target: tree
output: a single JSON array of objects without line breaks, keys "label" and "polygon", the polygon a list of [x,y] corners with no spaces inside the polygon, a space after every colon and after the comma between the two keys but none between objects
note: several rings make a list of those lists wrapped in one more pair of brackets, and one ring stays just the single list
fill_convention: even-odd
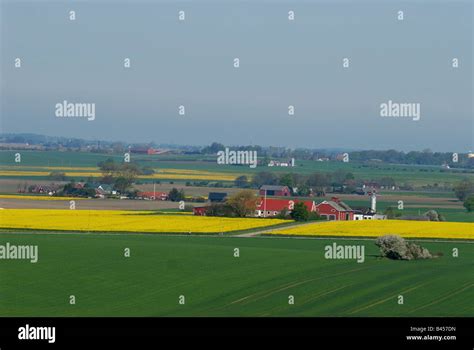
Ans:
[{"label": "tree", "polygon": [[304,185],[298,186],[297,195],[300,196],[309,196],[311,193],[310,189],[306,184],[302,184]]},{"label": "tree", "polygon": [[183,189],[179,190],[176,188],[172,188],[168,195],[169,199],[170,200],[174,202],[184,200],[185,196],[184,191]]},{"label": "tree", "polygon": [[243,175],[238,177],[234,180],[234,184],[236,187],[243,188],[244,188],[248,186],[248,180],[247,176]]},{"label": "tree", "polygon": [[454,186],[454,191],[457,198],[461,201],[467,200],[465,199],[472,194],[474,194],[474,184],[471,180],[467,179],[465,179],[458,183]]},{"label": "tree", "polygon": [[470,212],[474,211],[474,195],[471,195],[467,197],[463,204],[463,205],[469,213]]},{"label": "tree", "polygon": [[232,209],[225,203],[214,203],[207,207],[206,214],[208,216],[230,217],[234,216]]},{"label": "tree", "polygon": [[331,174],[332,178],[332,182],[335,184],[341,185],[344,184],[345,180],[350,179],[351,175],[354,176],[342,169],[338,169]]},{"label": "tree", "polygon": [[291,218],[295,220],[296,221],[308,221],[309,217],[309,212],[304,202],[299,202],[294,205],[294,208],[290,214]]},{"label": "tree", "polygon": [[132,184],[132,180],[129,178],[122,176],[118,176],[114,181],[114,189],[118,191],[119,193],[123,194],[130,188]]},{"label": "tree", "polygon": [[288,174],[282,174],[279,179],[279,184],[282,186],[286,186],[290,188],[294,187],[295,185],[294,179],[291,173],[286,173]]},{"label": "tree", "polygon": [[227,199],[226,204],[231,208],[233,213],[238,217],[244,217],[255,213],[256,207],[257,207],[258,199],[254,192],[251,190],[243,190],[231,196]]},{"label": "tree", "polygon": [[216,154],[216,153],[225,149],[225,146],[219,143],[215,142],[213,142],[210,146],[204,147],[201,151],[202,154]]},{"label": "tree", "polygon": [[382,177],[380,180],[380,185],[390,188],[393,186],[396,186],[396,184],[395,180],[391,177],[387,177],[389,176],[385,177]]},{"label": "tree", "polygon": [[316,193],[319,197],[320,195],[324,196],[326,187],[329,186],[330,182],[330,178],[327,174],[319,173],[313,173],[308,177],[307,182],[306,181],[308,187],[312,188]]},{"label": "tree", "polygon": [[115,170],[116,172],[117,166],[112,158],[109,158],[106,160],[98,163],[98,165],[101,171],[104,178],[108,178],[113,177]]},{"label": "tree", "polygon": [[385,209],[384,213],[387,217],[387,219],[393,219],[395,216],[395,211],[393,207],[390,206]]},{"label": "tree", "polygon": [[288,219],[288,218],[290,215],[290,213],[288,209],[287,208],[283,208],[278,214],[276,217],[278,219]]},{"label": "tree", "polygon": [[430,210],[426,212],[423,215],[428,217],[430,221],[444,221],[444,220],[443,216],[439,214],[436,210]]},{"label": "tree", "polygon": [[132,182],[133,182],[138,175],[142,173],[137,163],[124,163],[117,167],[115,171],[114,176],[119,177],[124,177],[128,179]]},{"label": "tree", "polygon": [[259,188],[264,185],[278,185],[278,178],[275,174],[265,171],[260,172],[256,173],[252,179],[252,185],[255,187]]}]

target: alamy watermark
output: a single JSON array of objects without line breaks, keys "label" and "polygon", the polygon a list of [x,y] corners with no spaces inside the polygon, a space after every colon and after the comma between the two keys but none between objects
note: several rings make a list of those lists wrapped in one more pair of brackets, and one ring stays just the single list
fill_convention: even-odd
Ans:
[{"label": "alamy watermark", "polygon": [[421,103],[401,103],[393,102],[392,100],[388,100],[388,102],[380,103],[380,117],[396,117],[411,118],[415,121],[419,121],[421,117]]},{"label": "alamy watermark", "polygon": [[61,118],[87,118],[87,120],[91,121],[95,120],[95,103],[72,103],[65,100],[64,101],[55,105],[55,113],[56,117]]},{"label": "alamy watermark", "polygon": [[0,260],[30,260],[31,263],[36,263],[38,260],[38,245],[13,245],[8,242],[4,245],[0,245]]},{"label": "alamy watermark", "polygon": [[50,343],[55,343],[55,338],[56,340],[55,333],[55,327],[41,327],[31,326],[27,324],[23,327],[19,327],[18,332],[18,340],[46,340]]},{"label": "alamy watermark", "polygon": [[325,255],[324,255],[326,259],[350,259],[355,260],[359,263],[363,263],[365,260],[365,245],[339,245],[336,243],[332,243],[334,244],[325,246]]},{"label": "alamy watermark", "polygon": [[237,164],[245,165],[249,165],[250,168],[256,168],[257,164],[257,151],[245,150],[241,151],[237,151],[231,150],[226,147],[224,151],[217,151],[217,163],[221,165],[227,164],[228,165],[239,165]]}]

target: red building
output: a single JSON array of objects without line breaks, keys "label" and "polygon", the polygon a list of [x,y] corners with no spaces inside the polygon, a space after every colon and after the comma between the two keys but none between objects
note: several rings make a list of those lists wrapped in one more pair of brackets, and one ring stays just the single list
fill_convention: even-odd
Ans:
[{"label": "red building", "polygon": [[260,189],[259,194],[262,196],[289,196],[292,194],[291,193],[290,189],[286,186],[263,185]]},{"label": "red building", "polygon": [[332,197],[331,201],[324,201],[316,205],[316,210],[320,216],[329,220],[354,220],[354,210],[349,207],[348,205],[341,201],[336,197]]},{"label": "red building", "polygon": [[197,216],[205,216],[208,207],[207,206],[203,206],[201,207],[193,207],[193,214]]},{"label": "red building", "polygon": [[309,211],[313,212],[316,211],[316,206],[315,202],[311,201],[301,201],[294,199],[285,199],[261,198],[259,203],[257,205],[255,216],[262,217],[269,217],[278,215],[281,211],[285,209],[291,212],[293,209],[295,204],[299,202],[303,202],[305,204]]}]

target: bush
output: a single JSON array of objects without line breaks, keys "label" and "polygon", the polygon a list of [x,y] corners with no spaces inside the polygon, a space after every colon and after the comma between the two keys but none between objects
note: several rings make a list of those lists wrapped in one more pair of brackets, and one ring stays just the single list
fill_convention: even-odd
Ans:
[{"label": "bush", "polygon": [[469,213],[470,212],[474,211],[474,195],[470,195],[472,196],[467,197],[463,204],[463,205]]},{"label": "bush", "polygon": [[441,215],[435,210],[430,210],[426,212],[423,215],[428,217],[430,221],[445,221],[444,217]]},{"label": "bush", "polygon": [[183,189],[179,190],[176,188],[172,188],[168,195],[169,200],[174,202],[183,200],[185,199],[185,195]]},{"label": "bush", "polygon": [[224,203],[214,203],[207,207],[206,214],[208,216],[229,217],[235,217],[235,215],[231,207],[228,205]]},{"label": "bush", "polygon": [[379,247],[381,252],[384,257],[395,260],[408,260],[425,259],[429,259],[434,257],[427,249],[412,243],[408,242],[400,236],[394,235],[386,235],[376,239],[375,244]]},{"label": "bush", "polygon": [[303,202],[299,202],[294,205],[294,209],[292,210],[290,215],[293,220],[297,221],[308,221],[309,219],[309,212],[306,206]]},{"label": "bush", "polygon": [[288,219],[290,216],[290,214],[287,208],[284,208],[284,209],[280,211],[278,215],[276,215],[276,218],[279,219]]}]

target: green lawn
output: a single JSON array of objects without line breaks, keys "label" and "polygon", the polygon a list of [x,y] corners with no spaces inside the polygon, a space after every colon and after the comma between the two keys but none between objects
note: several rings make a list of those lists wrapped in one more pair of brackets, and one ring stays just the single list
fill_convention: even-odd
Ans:
[{"label": "green lawn", "polygon": [[[474,283],[472,278],[474,253],[474,243],[422,243],[431,250],[445,253],[442,258],[424,261],[402,262],[376,258],[378,250],[371,241],[293,239],[281,238],[248,238],[139,235],[105,235],[1,234],[0,243],[39,245],[39,262],[35,264],[26,261],[0,260],[0,315],[5,316],[277,316],[474,316]],[[363,264],[351,260],[325,260],[323,247],[334,242],[341,244],[363,244],[366,248],[366,258]],[[453,247],[459,248],[460,256],[454,259],[450,253]],[[123,252],[125,248],[131,248],[131,258],[124,258]],[[69,295],[76,295],[76,305],[69,305]],[[185,295],[186,305],[178,305],[179,295]],[[288,295],[294,295],[295,305],[288,305]],[[397,304],[397,297],[400,293],[404,298],[404,305]],[[234,248],[240,248],[240,258],[233,257]]]}]

